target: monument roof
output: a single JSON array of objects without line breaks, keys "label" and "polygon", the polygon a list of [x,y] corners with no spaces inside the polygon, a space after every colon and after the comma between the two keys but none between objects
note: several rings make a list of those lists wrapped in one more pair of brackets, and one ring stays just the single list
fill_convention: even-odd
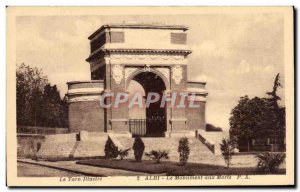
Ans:
[{"label": "monument roof", "polygon": [[126,28],[143,29],[167,29],[184,30],[184,31],[188,30],[188,28],[187,26],[179,25],[171,25],[153,24],[105,24],[107,25],[103,25],[91,35],[87,38],[91,40],[92,39],[98,34],[102,31],[107,28]]}]

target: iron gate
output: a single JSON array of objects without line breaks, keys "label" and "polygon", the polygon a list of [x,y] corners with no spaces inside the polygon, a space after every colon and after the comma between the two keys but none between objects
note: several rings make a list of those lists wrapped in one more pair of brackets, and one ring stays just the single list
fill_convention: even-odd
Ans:
[{"label": "iron gate", "polygon": [[153,136],[157,137],[162,136],[164,135],[165,129],[162,129],[166,127],[166,122],[164,117],[150,117],[152,118],[144,119],[130,119],[129,122],[129,128],[130,134],[131,132],[133,136]]},{"label": "iron gate", "polygon": [[130,131],[134,136],[138,135],[141,136],[145,136],[146,134],[146,119],[130,119],[129,122],[129,127]]}]

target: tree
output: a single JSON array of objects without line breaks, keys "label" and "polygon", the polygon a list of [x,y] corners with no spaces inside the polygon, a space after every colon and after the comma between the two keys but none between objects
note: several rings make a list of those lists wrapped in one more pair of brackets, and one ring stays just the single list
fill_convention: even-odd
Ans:
[{"label": "tree", "polygon": [[182,138],[180,138],[179,143],[178,149],[180,160],[180,164],[182,165],[186,165],[187,162],[189,157],[190,150],[188,138],[184,137]]},{"label": "tree", "polygon": [[67,102],[66,97],[62,100],[56,85],[51,86],[47,78],[40,69],[28,66],[23,63],[18,67],[16,74],[16,89],[17,97],[16,101],[17,105],[17,125],[30,126],[58,127],[68,127],[68,106]]},{"label": "tree", "polygon": [[229,139],[223,139],[221,144],[220,145],[221,152],[226,164],[227,164],[227,168],[231,167],[230,166],[230,163],[233,155],[234,153],[234,142]]},{"label": "tree", "polygon": [[139,162],[143,159],[142,158],[144,151],[145,147],[144,143],[140,137],[136,137],[134,141],[133,147],[132,147],[134,151],[135,160],[138,162]]},{"label": "tree", "polygon": [[43,112],[43,125],[47,127],[64,127],[68,126],[67,122],[68,114],[67,107],[67,103],[65,99],[61,100],[59,91],[58,90],[56,86],[57,85],[50,86],[52,85],[48,84],[44,87],[43,98],[43,104],[42,108]]},{"label": "tree", "polygon": [[246,144],[248,152],[250,149],[250,144],[251,139],[255,139],[278,138],[281,140],[285,138],[285,108],[279,106],[278,102],[280,98],[277,94],[277,90],[279,86],[281,86],[279,77],[278,73],[275,78],[273,89],[271,92],[267,92],[268,98],[263,98],[255,97],[251,99],[247,96],[241,97],[239,101],[237,106],[231,111],[231,116],[229,120],[230,124],[230,138],[237,143],[240,147]]},{"label": "tree", "polygon": [[264,99],[256,97],[250,100],[247,96],[240,98],[238,105],[232,110],[230,120],[229,118],[230,126],[230,138],[234,141],[240,145],[247,144],[247,151],[251,150],[250,149],[250,143],[253,138],[259,137],[260,131],[264,128],[265,124],[264,122],[268,121],[268,115],[267,117],[268,108],[267,104]]},{"label": "tree", "polygon": [[268,95],[271,97],[268,99],[271,104],[272,102],[273,107],[275,107],[279,108],[278,101],[282,99],[277,95],[277,91],[278,87],[281,87],[282,86],[280,82],[280,77],[279,73],[278,73],[275,78],[272,91],[271,92],[267,92],[267,96]]},{"label": "tree", "polygon": [[206,126],[206,131],[209,132],[221,132],[224,130],[220,127],[217,127],[211,124],[207,123]]},{"label": "tree", "polygon": [[270,129],[268,132],[269,135],[276,140],[276,139],[280,139],[285,138],[285,107],[280,107],[278,102],[282,99],[277,95],[277,91],[279,87],[283,87],[282,86],[280,82],[280,77],[279,73],[278,73],[275,78],[272,91],[271,92],[267,92],[268,97],[269,96],[266,100],[268,102],[270,114],[270,121],[269,123]]},{"label": "tree", "polygon": [[108,158],[117,158],[118,156],[118,148],[108,136],[108,138],[106,142],[104,151],[105,153],[105,157]]},{"label": "tree", "polygon": [[60,102],[61,105],[59,106],[61,107],[60,114],[61,123],[61,127],[67,127],[69,126],[68,115],[68,100],[67,96],[64,96],[64,97]]},{"label": "tree", "polygon": [[38,125],[41,113],[42,104],[43,104],[42,100],[42,96],[44,87],[48,82],[47,77],[43,75],[42,70],[34,68],[27,66],[23,62],[19,67],[16,72],[16,93],[17,115],[17,125],[21,125],[34,126]]}]

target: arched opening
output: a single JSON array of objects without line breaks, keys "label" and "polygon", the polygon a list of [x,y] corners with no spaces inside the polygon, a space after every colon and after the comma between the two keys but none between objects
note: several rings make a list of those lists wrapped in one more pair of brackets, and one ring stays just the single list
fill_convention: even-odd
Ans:
[{"label": "arched opening", "polygon": [[[129,98],[130,98],[136,93],[142,94],[143,98],[143,108],[139,108],[135,106],[136,107],[129,108],[129,124],[133,135],[136,135],[152,137],[157,137],[164,136],[164,132],[166,131],[166,107],[160,107],[162,96],[166,87],[164,82],[162,78],[156,74],[152,72],[141,72],[134,76],[131,80],[128,86]],[[159,100],[153,103],[150,103],[149,107],[146,107],[145,102],[147,97],[150,92],[154,93],[158,93],[160,95]]]},{"label": "arched opening", "polygon": [[[142,97],[145,98],[145,91],[142,85],[138,82],[132,79],[127,89],[127,90],[129,93],[129,100],[131,101],[135,93],[137,93],[141,94]],[[128,112],[129,119],[146,119],[146,112],[145,108],[141,108],[137,105],[133,105],[133,106],[129,108],[129,114]],[[143,107],[145,103],[145,100],[143,100]]]}]

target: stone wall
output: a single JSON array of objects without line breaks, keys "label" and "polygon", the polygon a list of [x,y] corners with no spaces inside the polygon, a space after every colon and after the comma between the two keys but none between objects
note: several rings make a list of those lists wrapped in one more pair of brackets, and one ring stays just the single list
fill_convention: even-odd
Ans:
[{"label": "stone wall", "polygon": [[70,133],[76,133],[81,131],[98,132],[104,132],[105,130],[104,113],[104,109],[100,107],[100,105],[99,101],[82,101],[80,102],[73,102],[69,104],[69,129]]},{"label": "stone wall", "polygon": [[29,158],[34,157],[44,141],[45,137],[42,135],[19,135],[21,134],[17,135],[17,157],[20,158]]},{"label": "stone wall", "polygon": [[200,102],[196,104],[201,106],[199,107],[201,108],[188,108],[187,111],[187,121],[189,129],[192,130],[200,129],[205,130],[206,123],[205,118],[205,111],[206,103],[204,102]]},{"label": "stone wall", "polygon": [[68,95],[69,109],[69,129],[70,133],[76,133],[81,131],[100,132],[104,132],[106,124],[104,118],[104,109],[100,107],[100,96],[103,91],[104,87],[104,80],[93,80],[91,81],[80,81],[68,82],[68,92],[67,97]]},{"label": "stone wall", "polygon": [[205,87],[206,83],[204,82],[199,82],[191,81],[187,83],[187,89],[190,95],[193,94],[195,95],[194,101],[195,105],[199,105],[201,107],[197,108],[187,108],[187,118],[188,126],[190,130],[196,130],[198,129],[205,130],[206,124],[205,114],[206,108],[206,98],[208,94],[206,89]]}]

